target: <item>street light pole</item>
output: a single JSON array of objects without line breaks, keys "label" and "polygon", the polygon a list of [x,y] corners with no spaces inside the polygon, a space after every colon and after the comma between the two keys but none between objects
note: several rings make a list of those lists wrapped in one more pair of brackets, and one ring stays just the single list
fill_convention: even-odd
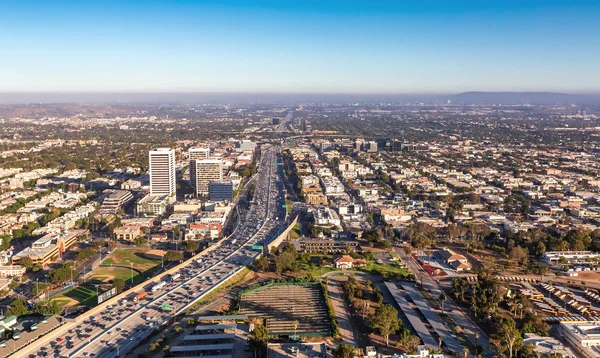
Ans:
[{"label": "street light pole", "polygon": [[130,263],[131,275],[131,280],[133,286],[133,274],[132,263]]}]

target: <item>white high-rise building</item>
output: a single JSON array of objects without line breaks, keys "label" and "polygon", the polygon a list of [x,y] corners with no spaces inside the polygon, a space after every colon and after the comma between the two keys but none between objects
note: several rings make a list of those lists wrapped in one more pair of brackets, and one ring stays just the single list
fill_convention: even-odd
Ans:
[{"label": "white high-rise building", "polygon": [[196,187],[196,195],[205,195],[209,193],[209,183],[213,181],[223,181],[223,168],[222,161],[219,157],[218,159],[204,159],[196,161],[196,174],[195,178]]},{"label": "white high-rise building", "polygon": [[197,189],[196,176],[197,178],[196,169],[196,161],[209,158],[210,154],[210,147],[193,147],[188,150],[189,162],[190,185]]},{"label": "white high-rise building", "polygon": [[166,148],[160,148],[149,151],[149,165],[150,187],[150,195],[158,196],[165,195],[170,197],[175,196],[176,190],[175,154],[174,149]]}]

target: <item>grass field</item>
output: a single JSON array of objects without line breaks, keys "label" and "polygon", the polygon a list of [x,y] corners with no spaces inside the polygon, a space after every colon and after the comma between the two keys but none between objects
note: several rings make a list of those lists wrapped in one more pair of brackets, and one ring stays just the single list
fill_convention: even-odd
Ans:
[{"label": "grass field", "polygon": [[71,301],[72,300],[56,299],[51,300],[55,302],[56,302],[57,305],[62,308],[64,306],[70,303]]},{"label": "grass field", "polygon": [[157,260],[146,258],[143,254],[150,250],[146,249],[116,249],[103,261],[102,265],[129,266],[133,264],[134,269],[135,268],[142,271],[146,271],[160,264],[161,264],[161,260]]},{"label": "grass field", "polygon": [[63,306],[68,304],[73,300],[78,302],[79,304],[91,307],[95,306],[97,302],[96,295],[96,290],[94,289],[81,286],[77,286],[70,289],[60,294],[52,297],[53,302],[55,300],[59,306]]},{"label": "grass field", "polygon": [[[119,278],[125,280],[126,284],[131,284],[132,280],[132,270],[128,268],[120,267],[97,267],[89,277],[89,282],[98,283],[111,283],[114,279]],[[143,282],[145,277],[148,277],[152,273],[147,271],[142,274],[134,268],[133,273],[133,283],[136,284]]]},{"label": "grass field", "polygon": [[406,269],[395,265],[389,265],[383,264],[371,263],[359,269],[363,271],[375,274],[383,274],[385,273],[389,275],[397,275],[408,276],[410,272]]}]

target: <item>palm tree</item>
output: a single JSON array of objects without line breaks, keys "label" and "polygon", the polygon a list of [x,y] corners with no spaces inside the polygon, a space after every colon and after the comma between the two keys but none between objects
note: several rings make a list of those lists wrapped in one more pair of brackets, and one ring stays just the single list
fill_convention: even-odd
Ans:
[{"label": "palm tree", "polygon": [[299,323],[296,319],[294,322],[293,320],[294,335],[294,339],[297,339],[297,335],[296,332],[299,325]]},{"label": "palm tree", "polygon": [[439,297],[439,298],[441,305],[442,315],[444,312],[444,304],[447,298],[445,294],[443,293],[441,293]]},{"label": "palm tree", "polygon": [[462,349],[464,350],[462,351],[464,358],[468,358],[467,357],[469,353],[468,347],[467,349],[466,347]]},{"label": "palm tree", "polygon": [[269,338],[268,328],[264,324],[260,323],[256,323],[253,330],[250,333],[248,341],[251,347],[254,349],[254,357],[261,356],[268,342]]}]

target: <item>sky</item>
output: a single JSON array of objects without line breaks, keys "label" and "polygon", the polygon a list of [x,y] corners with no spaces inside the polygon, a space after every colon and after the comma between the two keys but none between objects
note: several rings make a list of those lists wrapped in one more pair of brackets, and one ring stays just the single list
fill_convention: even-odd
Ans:
[{"label": "sky", "polygon": [[218,92],[345,93],[455,93],[465,91],[555,91],[577,93],[599,93],[600,86],[600,1],[556,0],[345,0],[327,0],[117,1],[103,0],[53,1],[1,0],[0,5],[0,92]]}]

